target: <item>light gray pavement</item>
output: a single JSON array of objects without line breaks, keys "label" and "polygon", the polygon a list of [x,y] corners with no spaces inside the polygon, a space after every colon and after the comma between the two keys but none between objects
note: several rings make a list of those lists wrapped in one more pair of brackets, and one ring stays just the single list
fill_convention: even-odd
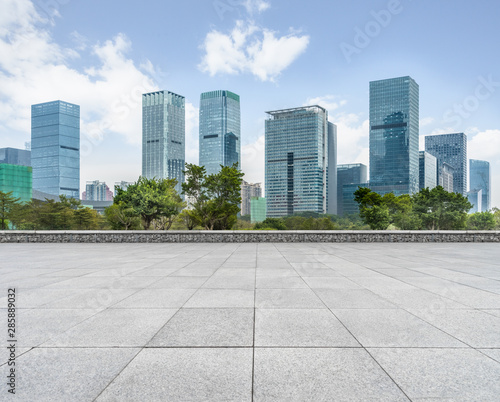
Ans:
[{"label": "light gray pavement", "polygon": [[[187,244],[1,244],[0,251],[1,369],[0,401],[287,401],[398,400],[498,401],[500,393],[500,246],[496,244]],[[16,396],[7,393],[7,288],[16,287],[17,323]]]}]

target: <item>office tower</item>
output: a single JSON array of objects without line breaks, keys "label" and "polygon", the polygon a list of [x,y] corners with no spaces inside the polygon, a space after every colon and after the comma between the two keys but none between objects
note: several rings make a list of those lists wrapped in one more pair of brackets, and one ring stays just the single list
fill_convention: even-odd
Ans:
[{"label": "office tower", "polygon": [[53,195],[63,195],[79,199],[80,163],[80,106],[62,101],[54,101],[40,104],[32,105],[31,134],[31,164],[33,168],[33,189]]},{"label": "office tower", "polygon": [[185,159],[185,98],[169,91],[158,91],[142,95],[142,175],[147,178],[165,179],[169,178],[177,180],[176,190],[180,195],[182,190],[181,186],[184,181]]},{"label": "office tower", "polygon": [[31,150],[25,150],[14,148],[7,148],[0,148],[0,163],[10,164],[14,165],[31,166]]},{"label": "office tower", "polygon": [[101,182],[98,180],[93,181],[86,181],[86,191],[82,195],[82,200],[95,201],[113,201],[113,193],[106,184],[105,182]]},{"label": "office tower", "polygon": [[327,179],[326,183],[327,191],[327,214],[338,214],[338,206],[337,183],[337,126],[329,121],[328,123],[328,137],[327,154],[328,160]]},{"label": "office tower", "polygon": [[392,192],[396,195],[418,193],[419,182],[419,158],[418,154],[419,138],[419,86],[410,76],[370,82],[370,145],[370,187],[375,191],[381,194]]},{"label": "office tower", "polygon": [[266,218],[267,210],[266,198],[262,197],[252,197],[250,201],[250,209],[251,223],[263,222]]},{"label": "office tower", "polygon": [[435,156],[438,161],[438,176],[441,176],[443,163],[449,164],[453,169],[453,192],[459,193],[466,196],[467,188],[467,136],[463,133],[454,133],[450,134],[434,135],[425,137],[425,151]]},{"label": "office tower", "polygon": [[466,195],[468,200],[473,206],[470,210],[469,212],[470,214],[478,212],[487,212],[482,209],[483,201],[483,193],[481,189],[476,189],[478,190],[473,190],[469,191]]},{"label": "office tower", "polygon": [[437,186],[437,160],[434,156],[429,153],[424,151],[419,151],[419,189],[427,188],[431,189]]},{"label": "office tower", "polygon": [[32,195],[32,167],[30,166],[12,164],[0,163],[0,191],[5,193],[12,192],[12,196],[16,198],[20,198],[20,202],[27,202],[31,201]]},{"label": "office tower", "polygon": [[[337,166],[337,213],[340,217],[345,213],[355,213],[359,212],[357,205],[354,200],[354,191],[356,191],[359,186],[365,186],[368,180],[367,173],[367,166],[360,163],[354,164],[343,164]],[[345,186],[348,185],[356,185],[347,189]],[[344,206],[346,206],[346,211],[344,211]]]},{"label": "office tower", "polygon": [[[327,111],[318,105],[266,112],[271,116],[265,121],[265,182],[268,217],[279,217],[307,211],[319,213],[336,213],[336,200],[327,205],[327,177],[329,170],[329,163],[334,164],[336,160],[335,149],[329,150],[329,145],[335,142],[333,138],[327,138],[334,135],[334,127],[329,126]],[[336,171],[330,175],[336,176]]]},{"label": "office tower", "polygon": [[491,186],[490,163],[486,161],[470,159],[469,163],[470,183],[470,190],[473,191],[482,190],[482,199],[481,210],[484,212],[491,210],[491,200],[490,196],[491,190]]},{"label": "office tower", "polygon": [[438,185],[442,186],[445,191],[449,192],[453,192],[453,178],[454,170],[452,166],[445,162],[439,164],[438,161],[437,175]]},{"label": "office tower", "polygon": [[261,197],[262,195],[261,183],[249,183],[243,180],[241,187],[241,197],[242,201],[241,206],[241,213],[240,211],[241,216],[250,215],[250,201],[252,197]]},{"label": "office tower", "polygon": [[114,188],[115,194],[114,192],[115,197],[117,192],[116,189],[119,188],[123,190],[127,190],[127,188],[131,185],[136,183],[124,181],[119,181],[121,182],[115,182]]},{"label": "office tower", "polygon": [[230,91],[222,90],[216,91],[206,92],[201,94],[199,114],[199,165],[205,167],[207,174],[214,174],[220,172],[220,165],[227,166],[231,166],[236,162],[241,170],[240,111],[240,96]]}]

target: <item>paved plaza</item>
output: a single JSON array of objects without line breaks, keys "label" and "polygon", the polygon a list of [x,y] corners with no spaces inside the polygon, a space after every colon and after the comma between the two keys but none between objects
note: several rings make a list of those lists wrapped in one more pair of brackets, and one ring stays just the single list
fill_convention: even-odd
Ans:
[{"label": "paved plaza", "polygon": [[[284,401],[403,400],[498,401],[500,393],[500,244],[354,244],[297,243],[293,244],[0,244],[0,299],[2,338],[0,401]],[[6,378],[8,374],[7,312],[9,288],[16,288],[16,395],[9,395]]]}]

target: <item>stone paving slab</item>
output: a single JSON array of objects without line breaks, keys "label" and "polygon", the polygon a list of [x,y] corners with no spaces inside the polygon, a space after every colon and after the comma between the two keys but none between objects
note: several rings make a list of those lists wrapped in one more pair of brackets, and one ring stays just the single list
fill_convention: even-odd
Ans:
[{"label": "stone paving slab", "polygon": [[[497,401],[500,394],[500,249],[497,244],[303,243],[75,244],[0,244],[0,324],[7,335],[7,288],[16,287],[17,325],[17,397],[8,399],[6,382],[0,386],[0,400],[41,401],[251,401],[412,400]],[[9,355],[5,334],[0,339],[0,374],[6,379]]]}]

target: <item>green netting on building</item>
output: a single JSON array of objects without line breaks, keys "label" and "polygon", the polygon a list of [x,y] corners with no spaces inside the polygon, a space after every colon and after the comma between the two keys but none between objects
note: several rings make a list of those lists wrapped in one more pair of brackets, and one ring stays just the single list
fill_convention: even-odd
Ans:
[{"label": "green netting on building", "polygon": [[251,223],[261,222],[265,220],[266,219],[267,209],[266,198],[262,197],[251,197],[250,203],[251,217]]},{"label": "green netting on building", "polygon": [[13,197],[20,198],[22,203],[31,201],[32,195],[32,167],[26,166],[7,164],[0,164],[0,191],[5,193],[13,191]]}]

